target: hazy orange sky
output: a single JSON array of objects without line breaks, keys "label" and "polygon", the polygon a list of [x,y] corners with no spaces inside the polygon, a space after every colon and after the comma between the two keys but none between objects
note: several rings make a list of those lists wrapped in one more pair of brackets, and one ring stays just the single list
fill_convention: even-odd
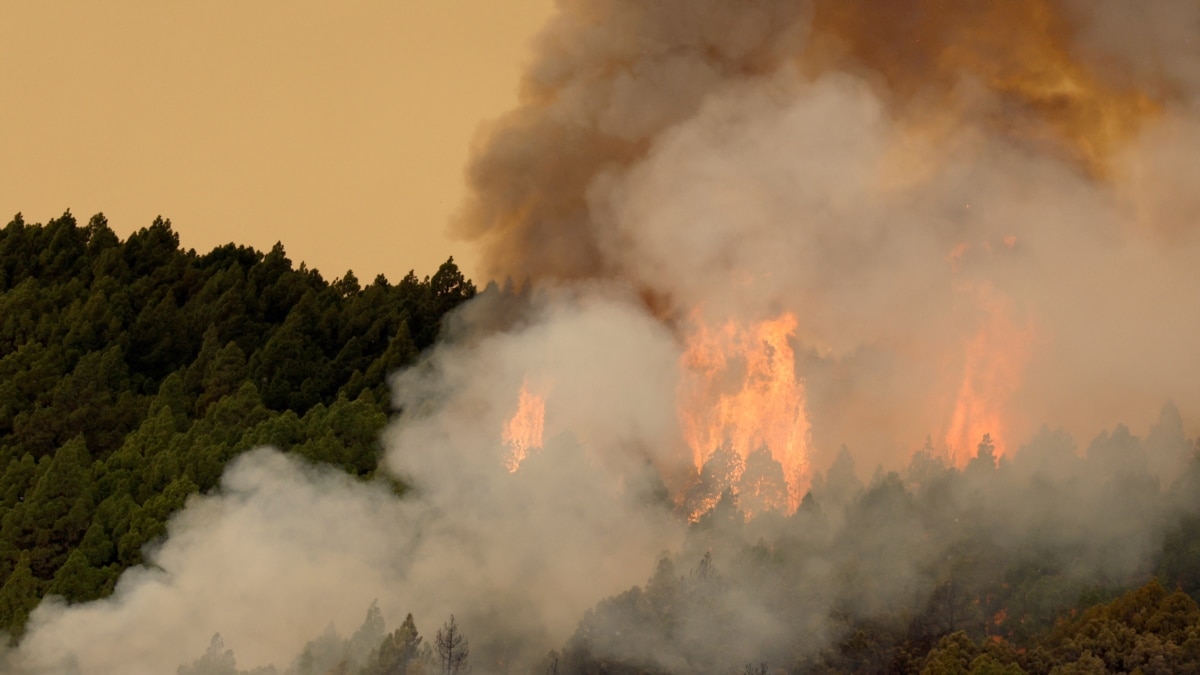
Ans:
[{"label": "hazy orange sky", "polygon": [[460,207],[467,150],[478,125],[512,107],[532,38],[552,9],[552,0],[386,0],[340,3],[299,0],[206,0],[202,2],[0,2],[0,93],[0,226],[20,211],[28,222],[46,222],[68,209],[82,222],[101,210],[121,237],[150,224],[157,214],[170,219],[184,246],[203,252],[230,240],[265,250],[281,240],[293,261],[304,261],[332,280],[351,268],[364,283],[382,271],[394,282],[410,269],[425,277],[451,254],[471,274],[476,252],[466,243],[447,239],[446,219]]}]

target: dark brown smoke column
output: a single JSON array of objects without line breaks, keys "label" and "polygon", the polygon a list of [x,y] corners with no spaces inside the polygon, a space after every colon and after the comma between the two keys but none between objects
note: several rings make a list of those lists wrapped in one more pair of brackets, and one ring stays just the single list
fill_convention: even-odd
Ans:
[{"label": "dark brown smoke column", "polygon": [[456,229],[460,235],[484,243],[484,273],[498,278],[569,279],[610,276],[620,270],[612,252],[602,250],[588,214],[587,191],[592,179],[606,171],[620,171],[644,155],[652,140],[670,126],[692,115],[705,95],[729,81],[767,73],[799,53],[812,10],[807,3],[784,0],[737,2],[725,0],[573,0],[561,3],[558,14],[540,37],[538,54],[525,82],[524,105],[496,123],[484,136],[468,170],[471,196]]},{"label": "dark brown smoke column", "polygon": [[[1107,80],[1077,58],[1076,38],[1083,16],[1069,12],[1065,4],[1048,0],[993,0],[963,3],[928,0],[880,3],[867,0],[820,1],[814,24],[814,37],[804,58],[812,69],[849,69],[876,81],[904,115],[924,116],[945,109],[987,124],[994,130],[1018,138],[1052,143],[1092,174],[1103,175],[1109,154],[1135,131],[1139,122],[1158,108],[1151,96],[1112,79]],[[993,95],[986,107],[972,108],[965,99],[971,86],[981,86]]]},{"label": "dark brown smoke column", "polygon": [[[454,230],[461,236],[482,243],[484,273],[494,278],[570,279],[624,275],[619,247],[594,231],[587,204],[589,185],[604,172],[621,172],[642,157],[660,134],[694,114],[706,95],[731,82],[766,74],[786,64],[797,65],[812,78],[831,71],[849,72],[870,82],[897,117],[934,130],[969,119],[1026,143],[1052,145],[1092,176],[1103,177],[1108,155],[1171,90],[1160,80],[1141,78],[1136,91],[1118,52],[1084,64],[1073,41],[1090,20],[1086,4],[1038,0],[989,0],[978,2],[947,2],[940,0],[757,0],[565,0],[538,42],[537,55],[524,83],[523,104],[482,134],[468,172],[470,196]],[[1110,71],[1101,77],[1093,66],[1100,62]]]}]

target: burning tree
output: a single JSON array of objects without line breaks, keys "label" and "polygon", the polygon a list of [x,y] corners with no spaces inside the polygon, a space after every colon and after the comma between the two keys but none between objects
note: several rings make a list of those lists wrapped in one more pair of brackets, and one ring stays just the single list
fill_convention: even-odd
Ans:
[{"label": "burning tree", "polygon": [[542,448],[543,443],[545,408],[545,395],[534,392],[531,388],[528,379],[523,383],[519,393],[518,409],[505,425],[502,436],[507,452],[504,463],[509,472],[515,472],[533,449]]}]

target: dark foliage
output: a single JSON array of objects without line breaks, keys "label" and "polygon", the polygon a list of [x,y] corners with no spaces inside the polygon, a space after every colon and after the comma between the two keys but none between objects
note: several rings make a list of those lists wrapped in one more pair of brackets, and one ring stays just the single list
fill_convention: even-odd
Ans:
[{"label": "dark foliage", "polygon": [[[1179,432],[1178,414],[1170,406],[1144,442],[1120,427],[1097,437],[1082,456],[1063,446],[1063,435],[1046,431],[1011,458],[996,459],[985,436],[978,457],[960,470],[941,464],[930,449],[917,453],[905,475],[879,472],[866,488],[853,477],[851,457],[845,451],[825,476],[819,476],[795,515],[742,518],[740,498],[721,487],[720,472],[706,466],[697,481],[707,492],[694,503],[715,503],[693,523],[680,554],[664,557],[647,583],[606,599],[587,613],[562,651],[550,654],[539,673],[897,673],[1200,672],[1200,612],[1193,598],[1200,558],[1195,541],[1200,514],[1200,459]],[[1189,462],[1173,474],[1152,475],[1145,456],[1167,456],[1162,466]],[[677,561],[700,561],[690,573],[677,571]]]},{"label": "dark foliage", "polygon": [[[646,584],[609,597],[585,614],[568,643],[531,666],[539,673],[949,673],[1200,672],[1200,466],[1171,407],[1144,441],[1118,426],[1078,453],[1064,434],[1046,431],[1011,458],[996,458],[986,436],[975,459],[960,470],[940,464],[932,447],[916,454],[904,475],[881,472],[864,486],[846,449],[789,517],[772,512],[787,500],[781,470],[766,451],[752,454],[738,474],[728,453],[717,453],[696,477],[686,504],[701,511],[679,553],[662,557]],[[169,222],[160,219],[122,242],[99,214],[81,228],[69,213],[44,225],[28,225],[18,215],[0,234],[0,629],[19,636],[30,611],[49,593],[77,603],[106,595],[192,493],[213,489],[228,461],[257,444],[270,444],[369,480],[378,462],[377,436],[389,417],[387,374],[408,364],[445,331],[447,315],[476,293],[451,260],[424,280],[411,273],[394,286],[381,276],[364,288],[351,272],[332,282],[288,259],[281,244],[266,253],[231,244],[202,255],[181,249]],[[495,636],[482,635],[473,654],[453,615],[430,642],[422,639],[411,615],[390,634],[374,605],[357,633],[345,640],[330,632],[312,641],[287,671],[300,674],[466,672],[468,656],[486,672],[516,670]],[[220,637],[180,673],[241,672]],[[500,327],[520,320],[509,303],[476,303],[473,322]]]},{"label": "dark foliage", "polygon": [[122,241],[99,213],[81,228],[69,212],[45,225],[25,223],[19,214],[0,233],[0,581],[0,628],[19,634],[29,611],[48,592],[79,602],[108,594],[122,570],[140,562],[144,545],[165,534],[165,521],[192,493],[213,489],[229,459],[254,446],[268,443],[365,478],[374,474],[379,452],[376,440],[390,413],[386,376],[408,364],[437,338],[444,316],[476,293],[450,259],[432,276],[419,279],[411,272],[396,285],[381,275],[364,288],[351,272],[331,283],[302,264],[295,268],[280,243],[265,253],[231,243],[201,255],[181,248],[169,222],[161,218]]}]

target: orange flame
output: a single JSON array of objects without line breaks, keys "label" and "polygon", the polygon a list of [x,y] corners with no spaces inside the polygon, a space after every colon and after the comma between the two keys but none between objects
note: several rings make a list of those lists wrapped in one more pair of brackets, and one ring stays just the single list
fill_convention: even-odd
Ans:
[{"label": "orange flame", "polygon": [[526,378],[519,392],[517,410],[504,426],[502,437],[504,443],[508,450],[504,463],[509,472],[515,472],[526,458],[531,450],[541,448],[543,444],[545,409],[545,396],[533,393]]},{"label": "orange flame", "polygon": [[702,513],[713,505],[723,489],[734,489],[749,516],[756,511],[774,510],[795,512],[809,481],[809,426],[803,382],[796,377],[793,351],[788,341],[797,327],[796,315],[789,313],[745,327],[731,320],[714,330],[707,326],[697,310],[692,316],[693,331],[682,359],[683,372],[678,391],[678,413],[684,438],[703,477],[715,473],[722,484],[702,496],[692,513]]},{"label": "orange flame", "polygon": [[996,458],[1007,455],[1006,439],[1008,430],[1005,421],[1006,405],[1019,386],[1022,372],[1029,355],[1029,344],[1032,332],[1029,326],[1020,327],[1011,319],[1011,304],[1007,298],[987,288],[980,288],[976,294],[986,317],[979,330],[965,345],[962,380],[944,439],[952,465],[963,467],[976,453],[976,447],[985,434],[990,434]]}]

